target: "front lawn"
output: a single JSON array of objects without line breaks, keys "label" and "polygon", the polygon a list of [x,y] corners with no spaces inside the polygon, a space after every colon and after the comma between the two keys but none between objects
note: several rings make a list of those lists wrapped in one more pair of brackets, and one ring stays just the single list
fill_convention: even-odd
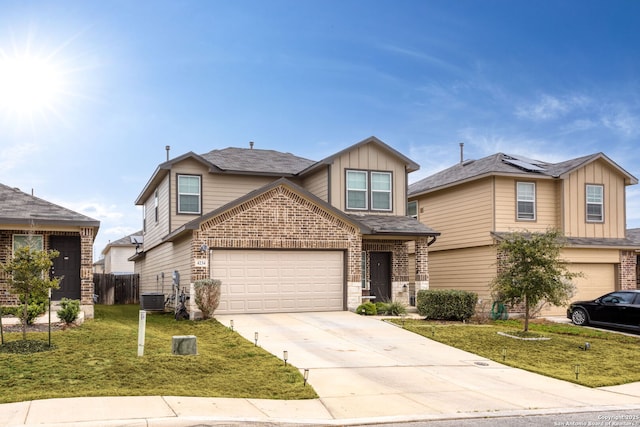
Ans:
[{"label": "front lawn", "polygon": [[[312,387],[303,385],[303,378],[298,369],[282,361],[214,320],[176,322],[171,314],[151,313],[147,315],[146,338],[143,358],[137,356],[138,322],[139,305],[99,306],[95,308],[95,319],[86,321],[81,326],[52,333],[53,350],[31,354],[17,354],[0,352],[0,403],[40,399],[91,396],[162,395],[212,397],[283,399],[308,399],[317,397]],[[198,356],[177,356],[172,354],[172,339],[173,335],[195,335],[197,339]],[[29,332],[28,340],[48,340],[46,333]],[[22,339],[22,333],[5,333],[5,343]]]},{"label": "front lawn", "polygon": [[[432,322],[423,320],[404,320],[404,328],[429,338],[506,365],[591,387],[610,386],[640,381],[640,359],[638,351],[640,344],[640,337],[630,336],[564,324],[545,322],[529,324],[530,336],[549,338],[549,340],[522,340],[499,335],[498,331],[515,335],[523,329],[521,322],[516,320],[498,321],[487,324],[472,324]],[[586,342],[590,343],[590,349],[584,350]],[[576,380],[576,365],[579,365],[578,377]],[[398,326],[403,323],[399,320],[393,320]]]}]

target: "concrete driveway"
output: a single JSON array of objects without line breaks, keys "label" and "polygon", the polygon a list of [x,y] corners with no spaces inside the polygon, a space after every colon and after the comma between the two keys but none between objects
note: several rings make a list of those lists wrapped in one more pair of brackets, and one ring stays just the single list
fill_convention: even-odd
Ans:
[{"label": "concrete driveway", "polygon": [[[228,327],[232,319],[236,331],[253,343],[258,331],[258,345],[280,358],[288,350],[288,362],[303,370],[309,369],[309,382],[317,392],[324,406],[334,419],[365,419],[371,417],[432,418],[472,415],[479,418],[485,413],[491,416],[519,413],[554,413],[601,410],[616,408],[640,408],[640,383],[597,389],[593,389],[515,369],[439,343],[404,330],[374,317],[361,316],[350,312],[321,312],[316,313],[259,314],[243,315],[217,315],[216,319]],[[566,369],[573,369],[569,360]]]}]

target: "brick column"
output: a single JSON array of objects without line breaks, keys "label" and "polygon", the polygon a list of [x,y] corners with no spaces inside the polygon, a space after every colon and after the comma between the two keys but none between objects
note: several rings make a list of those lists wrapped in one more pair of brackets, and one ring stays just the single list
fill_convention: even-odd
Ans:
[{"label": "brick column", "polygon": [[94,314],[93,295],[94,295],[93,272],[93,253],[94,229],[90,227],[83,227],[80,229],[81,247],[81,264],[80,268],[81,286],[81,306],[86,318],[93,318]]},{"label": "brick column", "polygon": [[620,261],[619,276],[618,278],[621,290],[633,289],[637,289],[636,265],[637,267],[637,254],[633,251],[620,251]]},{"label": "brick column", "polygon": [[429,289],[428,255],[428,239],[425,237],[421,237],[416,240],[415,245],[416,276],[416,293],[420,290]]}]

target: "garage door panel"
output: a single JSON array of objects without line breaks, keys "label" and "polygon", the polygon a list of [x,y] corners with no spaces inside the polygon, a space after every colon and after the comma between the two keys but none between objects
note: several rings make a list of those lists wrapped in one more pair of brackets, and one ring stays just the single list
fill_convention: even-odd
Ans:
[{"label": "garage door panel", "polygon": [[342,310],[344,294],[343,251],[274,251],[252,250],[214,250],[212,254],[211,273],[213,277],[222,281],[222,293],[218,313],[319,311]]}]

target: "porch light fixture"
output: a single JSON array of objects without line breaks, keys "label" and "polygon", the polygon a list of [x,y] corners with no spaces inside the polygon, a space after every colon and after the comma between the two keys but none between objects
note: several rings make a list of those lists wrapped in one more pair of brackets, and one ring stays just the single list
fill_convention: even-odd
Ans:
[{"label": "porch light fixture", "polygon": [[203,253],[207,252],[209,248],[208,247],[206,244],[202,244],[200,248],[200,252]]},{"label": "porch light fixture", "polygon": [[234,329],[234,322],[231,318],[230,323],[230,330],[233,331]]},{"label": "porch light fixture", "polygon": [[405,284],[402,286],[403,292],[407,292],[408,288],[407,284]]},{"label": "porch light fixture", "polygon": [[286,368],[287,364],[288,356],[288,352],[286,349],[284,352],[283,350],[283,355],[284,365]]},{"label": "porch light fixture", "polygon": [[304,380],[304,384],[303,384],[305,387],[308,379],[309,373],[309,369],[304,369],[304,373],[303,376]]},{"label": "porch light fixture", "polygon": [[255,342],[255,346],[257,346],[258,338],[258,332],[255,332],[254,337]]}]

